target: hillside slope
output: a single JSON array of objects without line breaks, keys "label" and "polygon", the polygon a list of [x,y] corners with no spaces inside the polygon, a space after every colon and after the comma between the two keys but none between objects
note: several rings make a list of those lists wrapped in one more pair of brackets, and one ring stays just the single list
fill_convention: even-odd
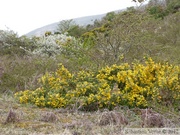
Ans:
[{"label": "hillside slope", "polygon": [[[100,20],[105,16],[106,16],[107,13],[105,13],[103,14],[95,15],[82,17],[74,18],[73,21],[77,24],[81,26],[85,26],[89,24],[93,24],[95,20]],[[51,24],[50,24],[36,29],[26,34],[25,35],[29,37],[32,36],[39,36],[43,34],[47,31],[51,31],[52,32],[56,31],[57,27],[60,22],[56,22]],[[123,9],[121,10],[120,10],[111,11],[117,13],[125,10]]]},{"label": "hillside slope", "polygon": [[[50,24],[34,30],[26,34],[26,36],[38,36],[43,34],[47,31],[49,31],[54,32],[56,29],[59,23],[60,22],[56,22],[51,24]],[[84,26],[83,25],[93,24],[95,20],[99,20],[105,16],[107,14],[101,14],[99,15],[89,16],[77,18],[73,19],[76,24]]]}]

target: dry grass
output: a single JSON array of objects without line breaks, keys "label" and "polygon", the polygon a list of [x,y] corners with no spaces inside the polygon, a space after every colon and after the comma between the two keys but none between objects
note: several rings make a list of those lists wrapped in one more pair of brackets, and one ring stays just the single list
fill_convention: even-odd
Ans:
[{"label": "dry grass", "polygon": [[174,127],[179,128],[180,122],[177,118],[179,116],[173,112],[165,114],[165,116],[159,113],[149,109],[129,109],[125,107],[118,107],[111,111],[107,110],[100,110],[93,112],[85,112],[76,110],[72,111],[69,111],[65,109],[61,109],[39,108],[30,104],[24,105],[18,104],[13,98],[12,96],[0,95],[0,133],[4,135],[14,134],[15,135],[23,134],[40,135],[49,134],[72,135],[119,135],[123,134],[124,127],[131,128],[153,127]]}]

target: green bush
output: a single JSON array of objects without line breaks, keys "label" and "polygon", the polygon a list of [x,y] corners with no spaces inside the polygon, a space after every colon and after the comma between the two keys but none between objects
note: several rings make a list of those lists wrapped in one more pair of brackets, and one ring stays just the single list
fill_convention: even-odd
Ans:
[{"label": "green bush", "polygon": [[22,48],[26,48],[24,49],[29,50],[34,51],[32,50],[36,48],[34,40],[29,38],[25,36],[20,37],[15,33],[12,31],[6,30],[8,31],[2,31],[1,29],[0,34],[0,56],[4,55],[15,56],[13,55],[23,56],[28,54],[29,53]]},{"label": "green bush", "polygon": [[157,6],[153,6],[149,8],[149,13],[155,17],[155,19],[162,18],[160,19],[164,19],[164,17],[168,14],[167,10],[162,6],[158,5]]}]

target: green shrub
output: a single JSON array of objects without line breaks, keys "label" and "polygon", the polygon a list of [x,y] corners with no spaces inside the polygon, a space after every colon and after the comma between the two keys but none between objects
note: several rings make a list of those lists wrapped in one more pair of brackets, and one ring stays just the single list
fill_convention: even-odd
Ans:
[{"label": "green shrub", "polygon": [[5,31],[0,30],[0,56],[5,55],[13,56],[16,55],[21,56],[21,57],[28,54],[28,52],[21,48],[26,48],[24,49],[29,50],[34,51],[32,50],[36,48],[36,47],[34,43],[34,40],[29,38],[25,36],[22,36],[20,38],[17,34],[12,31],[9,30]]},{"label": "green shrub", "polygon": [[155,17],[155,19],[162,18],[160,19],[164,19],[164,18],[168,13],[164,7],[159,5],[155,6],[153,6],[149,8],[149,13]]}]

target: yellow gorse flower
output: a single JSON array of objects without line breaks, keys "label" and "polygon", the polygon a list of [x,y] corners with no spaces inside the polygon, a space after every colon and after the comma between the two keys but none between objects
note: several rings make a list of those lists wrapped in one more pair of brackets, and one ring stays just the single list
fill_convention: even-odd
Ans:
[{"label": "yellow gorse flower", "polygon": [[117,105],[125,105],[131,107],[145,107],[150,106],[152,102],[156,102],[160,103],[166,101],[166,99],[171,99],[173,104],[177,104],[180,99],[180,67],[178,66],[171,65],[167,63],[155,63],[150,57],[144,63],[140,63],[136,62],[131,64],[125,63],[118,65],[107,66],[96,72],[86,71],[80,71],[75,74],[71,74],[61,63],[55,72],[51,73],[47,73],[39,79],[42,86],[34,90],[27,90],[15,93],[15,97],[19,100],[20,103],[31,103],[41,107],[50,107],[55,108],[66,107],[72,104],[80,104],[86,107],[93,105],[100,108],[106,107],[111,108]]}]

